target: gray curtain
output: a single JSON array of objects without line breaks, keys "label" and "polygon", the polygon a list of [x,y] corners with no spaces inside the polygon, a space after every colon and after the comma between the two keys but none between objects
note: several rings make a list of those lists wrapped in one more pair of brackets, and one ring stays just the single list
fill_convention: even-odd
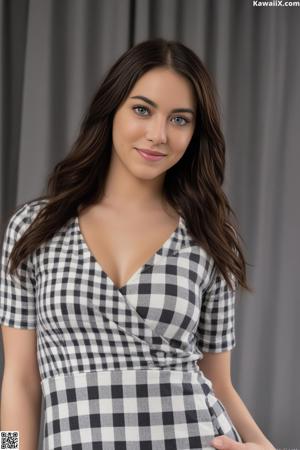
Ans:
[{"label": "gray curtain", "polygon": [[237,346],[232,353],[232,376],[235,387],[261,429],[277,448],[300,448],[300,391],[299,332],[300,304],[298,291],[300,243],[299,235],[300,227],[299,197],[300,191],[299,162],[300,59],[299,55],[300,21],[300,6],[255,6],[252,0],[9,0],[1,0],[1,58],[2,66],[0,88],[2,102],[0,131],[1,147],[0,209],[2,218],[18,203],[28,200],[44,192],[46,178],[56,162],[67,153],[78,131],[79,121],[104,72],[127,48],[143,40],[157,36],[179,40],[192,48],[203,60],[216,81],[227,148],[227,160],[225,190],[238,217],[248,268],[249,281],[254,290],[253,294],[239,293],[236,312],[236,330]]}]

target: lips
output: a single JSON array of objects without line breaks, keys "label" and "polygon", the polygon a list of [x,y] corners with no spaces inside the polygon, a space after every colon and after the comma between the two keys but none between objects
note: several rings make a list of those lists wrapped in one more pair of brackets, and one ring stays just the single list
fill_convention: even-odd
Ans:
[{"label": "lips", "polygon": [[165,156],[165,154],[149,150],[150,149],[139,148],[135,148],[139,151],[142,151],[144,153],[155,156]]},{"label": "lips", "polygon": [[159,161],[163,159],[166,155],[162,154],[158,154],[158,152],[152,152],[152,150],[150,154],[147,148],[146,151],[142,150],[136,148],[138,154],[145,160],[149,162]]}]

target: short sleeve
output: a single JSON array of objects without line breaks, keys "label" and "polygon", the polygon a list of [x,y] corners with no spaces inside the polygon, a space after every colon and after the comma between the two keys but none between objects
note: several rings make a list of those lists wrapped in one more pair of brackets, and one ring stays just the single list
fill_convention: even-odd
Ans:
[{"label": "short sleeve", "polygon": [[6,228],[2,245],[1,262],[0,297],[0,324],[16,328],[35,329],[36,325],[35,283],[33,264],[30,256],[23,260],[18,267],[15,275],[5,274],[8,262],[8,258],[13,248],[15,242],[19,239],[29,226],[29,207],[26,203],[18,209],[11,217]]},{"label": "short sleeve", "polygon": [[196,335],[197,339],[197,346],[201,352],[219,352],[228,351],[234,348],[236,344],[235,335],[235,311],[236,285],[234,281],[234,287],[232,290],[219,270],[217,270],[207,289],[203,292],[200,317]]}]

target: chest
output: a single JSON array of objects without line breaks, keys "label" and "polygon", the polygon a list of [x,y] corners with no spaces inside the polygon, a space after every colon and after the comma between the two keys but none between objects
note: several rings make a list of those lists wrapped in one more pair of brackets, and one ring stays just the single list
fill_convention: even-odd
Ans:
[{"label": "chest", "polygon": [[[105,273],[100,265],[90,252],[80,232],[78,219],[72,218],[67,226],[58,233],[46,244],[35,258],[37,310],[40,324],[50,339],[56,336],[60,338],[64,330],[76,330],[83,327],[87,330],[107,330],[108,335],[119,329],[124,330],[130,327],[130,333],[141,333],[143,338],[147,335],[163,336],[168,339],[173,339],[187,343],[196,328],[200,314],[202,291],[209,282],[211,267],[209,260],[201,248],[193,245],[187,238],[184,222],[182,220],[179,226],[150,258],[147,263],[138,268],[126,283],[119,288]],[[103,251],[101,246],[101,256]]]},{"label": "chest", "polygon": [[94,211],[89,211],[78,216],[79,232],[87,247],[101,268],[115,285],[117,287],[125,286],[127,282],[137,270],[147,262],[163,245],[174,233],[178,225],[179,217],[171,218],[157,214],[143,216],[136,214],[125,214],[117,216],[111,213],[101,214],[101,215]]}]

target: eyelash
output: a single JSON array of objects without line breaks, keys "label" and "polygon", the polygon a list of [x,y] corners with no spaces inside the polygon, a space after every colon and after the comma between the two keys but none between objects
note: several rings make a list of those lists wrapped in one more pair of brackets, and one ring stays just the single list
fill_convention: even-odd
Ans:
[{"label": "eyelash", "polygon": [[[149,108],[143,105],[135,105],[137,106],[133,106],[132,109],[134,110],[138,108],[140,108],[144,109],[149,112],[150,112]],[[185,120],[186,123],[182,125],[178,125],[180,126],[183,126],[189,123],[190,121],[190,120],[182,116],[176,116],[174,117],[180,118],[184,120]],[[138,115],[140,115],[139,113]]]}]

